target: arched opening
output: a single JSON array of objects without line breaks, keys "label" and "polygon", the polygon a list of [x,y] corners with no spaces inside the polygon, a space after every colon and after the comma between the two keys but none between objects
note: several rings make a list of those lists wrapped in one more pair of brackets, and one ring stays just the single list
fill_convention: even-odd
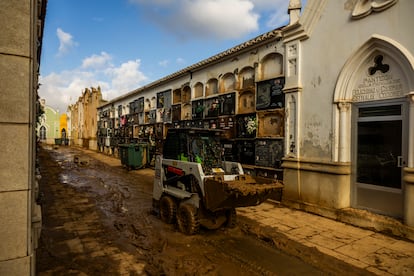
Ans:
[{"label": "arched opening", "polygon": [[194,98],[199,98],[203,97],[203,93],[204,87],[202,83],[200,82],[199,82],[195,84],[194,89]]},{"label": "arched opening", "polygon": [[61,131],[61,139],[66,139],[66,130],[64,127]]},{"label": "arched opening", "polygon": [[150,103],[150,109],[152,109],[156,108],[156,104],[157,102],[156,97],[152,97]]},{"label": "arched opening", "polygon": [[173,104],[181,103],[181,89],[176,89],[174,90],[173,91]]},{"label": "arched opening", "polygon": [[378,213],[400,218],[404,216],[405,203],[406,188],[403,175],[405,166],[412,167],[414,162],[414,145],[408,142],[414,140],[414,103],[412,97],[414,89],[414,60],[407,50],[398,43],[386,37],[375,35],[355,52],[344,66],[337,81],[334,97],[334,103],[337,107],[334,114],[335,130],[336,134],[334,160],[341,162],[351,162],[351,205],[356,208],[366,209]]},{"label": "arched opening", "polygon": [[61,141],[62,145],[68,145],[67,135],[66,130],[65,128],[62,128],[61,133]]},{"label": "arched opening", "polygon": [[182,90],[182,103],[189,103],[191,100],[191,88],[189,86],[185,86]]},{"label": "arched opening", "polygon": [[247,67],[245,68],[244,68],[240,71],[239,76],[240,87],[241,89],[245,89],[254,88],[255,82],[255,72],[253,67]]},{"label": "arched opening", "polygon": [[233,73],[226,73],[222,78],[221,80],[220,91],[222,93],[233,91],[236,89],[236,79]]},{"label": "arched opening", "polygon": [[214,78],[215,79],[211,79],[207,82],[206,89],[206,96],[210,96],[213,95],[218,94],[218,80]]},{"label": "arched opening", "polygon": [[149,98],[145,99],[144,109],[145,111],[149,111],[151,108],[151,102]]},{"label": "arched opening", "polygon": [[283,75],[283,57],[281,54],[277,53],[272,53],[270,54],[269,54],[263,58],[260,64],[260,80],[264,80],[272,78]]},{"label": "arched opening", "polygon": [[39,138],[41,141],[45,141],[47,138],[46,132],[47,134],[46,128],[45,126],[41,126],[40,129]]}]

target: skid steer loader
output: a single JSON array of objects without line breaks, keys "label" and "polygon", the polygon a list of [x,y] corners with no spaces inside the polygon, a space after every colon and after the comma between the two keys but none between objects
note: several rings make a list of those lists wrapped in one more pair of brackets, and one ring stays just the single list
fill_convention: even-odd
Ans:
[{"label": "skid steer loader", "polygon": [[236,207],[241,207],[258,205],[276,193],[281,193],[283,186],[280,181],[259,177],[255,177],[245,174],[240,163],[222,160],[222,152],[220,142],[220,135],[222,131],[207,129],[183,128],[170,128],[164,142],[162,154],[156,156],[155,167],[155,174],[153,190],[153,209],[165,223],[177,223],[179,231],[189,235],[196,234],[201,226],[210,229],[216,229],[224,225],[234,227],[236,223]]}]

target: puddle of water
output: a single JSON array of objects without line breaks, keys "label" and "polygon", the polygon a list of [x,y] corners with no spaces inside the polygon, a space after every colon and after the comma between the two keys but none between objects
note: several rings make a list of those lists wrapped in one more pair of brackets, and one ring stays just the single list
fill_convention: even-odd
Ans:
[{"label": "puddle of water", "polygon": [[69,184],[69,176],[66,174],[61,174],[59,177],[62,184]]}]

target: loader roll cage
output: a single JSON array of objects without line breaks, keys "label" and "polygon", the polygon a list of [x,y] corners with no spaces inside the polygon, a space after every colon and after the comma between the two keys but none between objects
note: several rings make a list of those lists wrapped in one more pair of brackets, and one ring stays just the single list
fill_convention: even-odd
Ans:
[{"label": "loader roll cage", "polygon": [[220,136],[223,131],[208,129],[196,129],[192,128],[186,129],[169,129],[167,139],[165,142],[163,150],[163,158],[167,159],[194,162],[201,164],[204,172],[208,174],[212,173],[213,168],[218,168],[222,167],[222,151],[220,143]]}]

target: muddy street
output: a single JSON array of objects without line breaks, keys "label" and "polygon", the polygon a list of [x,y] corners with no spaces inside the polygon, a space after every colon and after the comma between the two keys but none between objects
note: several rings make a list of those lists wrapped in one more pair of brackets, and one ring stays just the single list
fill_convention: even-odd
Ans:
[{"label": "muddy street", "polygon": [[267,244],[244,233],[241,227],[220,229],[215,231],[203,229],[197,235],[187,236],[177,231],[176,226],[163,223],[152,211],[152,188],[154,172],[151,168],[129,171],[122,167],[118,159],[101,154],[76,148],[64,147],[56,148],[44,147],[39,153],[41,175],[40,188],[43,219],[41,237],[37,251],[37,275],[306,275],[322,275],[323,273],[295,258],[281,253]]}]

